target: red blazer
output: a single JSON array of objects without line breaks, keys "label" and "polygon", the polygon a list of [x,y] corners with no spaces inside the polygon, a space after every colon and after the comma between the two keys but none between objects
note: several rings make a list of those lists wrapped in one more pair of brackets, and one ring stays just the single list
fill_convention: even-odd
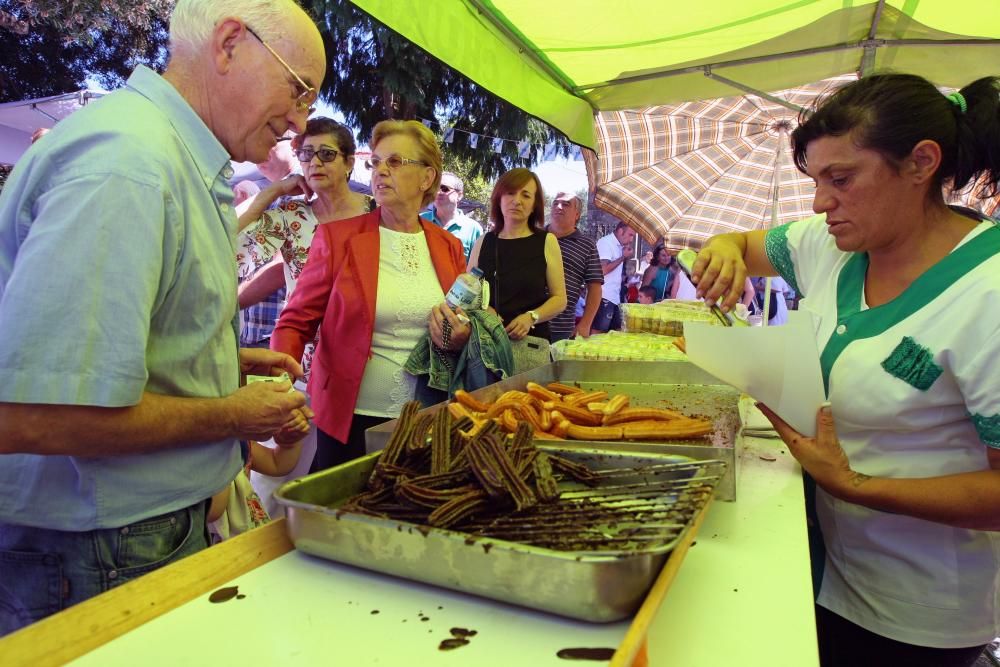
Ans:
[{"label": "red blazer", "polygon": [[[315,424],[322,430],[342,442],[347,439],[366,363],[370,357],[375,315],[380,247],[379,223],[380,209],[361,216],[319,225],[316,230],[305,266],[271,336],[271,349],[287,353],[297,360],[301,359],[305,344],[313,340],[317,327],[320,331],[319,342],[310,372],[309,389]],[[465,269],[464,251],[457,238],[430,222],[420,220],[442,291],[446,292]]]}]

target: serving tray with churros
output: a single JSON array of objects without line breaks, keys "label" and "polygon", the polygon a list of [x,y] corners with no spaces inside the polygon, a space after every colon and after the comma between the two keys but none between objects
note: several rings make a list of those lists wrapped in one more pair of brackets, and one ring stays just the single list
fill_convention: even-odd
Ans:
[{"label": "serving tray with churros", "polygon": [[[289,536],[297,548],[309,554],[376,571],[586,621],[609,622],[628,617],[636,611],[672,550],[684,537],[708,502],[725,466],[719,461],[696,461],[680,456],[563,448],[556,442],[532,443],[525,426],[509,436],[494,426],[472,435],[469,420],[452,420],[446,409],[429,421],[407,413],[389,448],[355,461],[284,484],[274,495],[285,508]],[[519,489],[494,468],[498,458],[506,460],[500,465],[525,485]]]},{"label": "serving tray with churros", "polygon": [[[465,416],[480,425],[486,421],[496,421],[507,433],[513,433],[522,421],[531,424],[536,444],[551,442],[565,448],[609,449],[620,452],[675,454],[702,460],[723,460],[728,467],[715,492],[719,500],[735,500],[737,465],[736,448],[743,435],[738,391],[686,361],[656,363],[565,360],[537,368],[468,394],[456,394],[461,399],[424,409],[418,415],[432,415],[439,409],[450,409],[455,419]],[[366,431],[368,452],[384,449],[396,424],[395,420]]]}]

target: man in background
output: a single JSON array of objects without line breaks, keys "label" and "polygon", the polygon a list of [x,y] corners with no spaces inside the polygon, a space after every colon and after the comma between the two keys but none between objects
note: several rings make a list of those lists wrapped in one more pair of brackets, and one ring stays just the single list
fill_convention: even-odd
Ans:
[{"label": "man in background", "polygon": [[624,222],[619,222],[612,233],[600,238],[596,245],[604,276],[602,300],[592,328],[596,331],[604,332],[614,329],[620,329],[622,321],[620,307],[625,269],[625,262],[634,255],[635,232]]},{"label": "man in background", "polygon": [[324,45],[313,20],[291,0],[178,0],[170,19],[170,60],[162,76],[140,65],[123,87],[64,120],[19,164],[0,197],[0,436],[0,636],[207,547],[206,500],[233,481],[243,464],[239,440],[263,440],[302,421],[305,397],[286,382],[243,383],[241,374],[301,376],[301,366],[286,355],[262,349],[238,350],[233,242],[236,229],[230,161],[262,161],[287,128],[302,129],[326,70]]},{"label": "man in background", "polygon": [[[593,321],[601,302],[604,274],[594,241],[579,232],[577,227],[582,211],[582,203],[579,197],[570,193],[560,192],[555,195],[550,213],[548,229],[557,237],[562,254],[567,298],[567,309],[550,321],[550,341],[555,342],[575,336],[589,337]],[[579,296],[585,287],[586,291],[584,310],[580,320],[576,322],[575,312]]]},{"label": "man in background", "polygon": [[454,235],[461,241],[467,260],[476,242],[484,233],[480,224],[463,213],[458,206],[464,195],[464,183],[458,176],[451,172],[446,171],[442,173],[441,183],[433,204],[425,211],[421,213],[421,217],[430,221]]}]

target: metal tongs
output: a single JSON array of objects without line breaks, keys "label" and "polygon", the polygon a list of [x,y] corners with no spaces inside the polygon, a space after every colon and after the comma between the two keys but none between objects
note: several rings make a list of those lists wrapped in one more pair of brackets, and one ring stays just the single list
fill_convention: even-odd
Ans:
[{"label": "metal tongs", "polygon": [[[693,266],[697,257],[697,253],[690,249],[683,249],[676,256],[676,260],[683,271],[693,283],[692,272]],[[709,309],[719,320],[723,326],[734,326],[734,321],[732,315],[723,311],[717,304],[713,304]]]}]

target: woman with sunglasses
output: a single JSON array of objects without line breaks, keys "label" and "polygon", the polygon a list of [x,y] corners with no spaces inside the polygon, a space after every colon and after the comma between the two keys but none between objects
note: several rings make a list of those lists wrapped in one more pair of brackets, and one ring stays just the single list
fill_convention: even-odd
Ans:
[{"label": "woman with sunglasses", "polygon": [[452,327],[446,341],[433,323],[429,326],[432,340],[439,348],[460,349],[470,332],[443,303],[445,294],[464,269],[464,253],[460,242],[451,234],[418,216],[439,190],[443,160],[433,133],[417,121],[383,121],[376,125],[372,136],[371,183],[378,208],[369,213],[317,228],[306,265],[272,335],[271,347],[299,359],[305,346],[319,330],[320,334],[308,387],[317,428],[317,451],[312,470],[319,471],[365,454],[364,430],[398,416],[404,404],[415,397],[416,379],[402,371],[411,351],[427,332],[432,311],[440,310]]},{"label": "woman with sunglasses", "polygon": [[[279,252],[284,261],[284,281],[289,297],[305,264],[315,230],[318,225],[360,215],[374,209],[374,200],[370,197],[351,191],[347,184],[354,167],[356,144],[350,129],[329,118],[317,117],[308,121],[304,132],[291,139],[293,150],[301,165],[302,174],[294,174],[274,183],[262,191],[239,217],[238,258],[239,265],[259,266]],[[254,286],[263,298],[282,285],[268,284]],[[286,199],[276,208],[271,208],[274,202]],[[290,199],[301,194],[305,199]]]}]

